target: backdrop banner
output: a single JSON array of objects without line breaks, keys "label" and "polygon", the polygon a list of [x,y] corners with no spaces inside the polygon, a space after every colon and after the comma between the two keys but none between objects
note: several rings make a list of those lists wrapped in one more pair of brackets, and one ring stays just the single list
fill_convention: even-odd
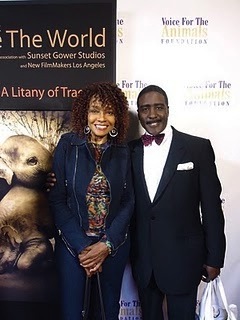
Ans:
[{"label": "backdrop banner", "polygon": [[[178,130],[210,139],[215,152],[218,174],[222,184],[222,201],[226,224],[227,249],[225,264],[221,272],[221,276],[225,286],[226,293],[231,303],[236,304],[240,311],[240,258],[239,249],[236,244],[240,242],[239,228],[240,224],[239,206],[240,190],[239,186],[240,176],[240,150],[239,146],[240,132],[239,120],[240,116],[240,109],[239,105],[240,97],[240,42],[236,32],[240,27],[240,0],[225,1],[221,0],[184,1],[148,0],[131,1],[121,0],[118,4],[117,29],[117,82],[124,91],[128,98],[131,111],[131,126],[128,139],[136,138],[142,133],[142,129],[138,124],[136,102],[137,95],[146,85],[155,84],[160,86],[167,92],[169,100],[169,123]],[[132,296],[128,293],[121,295],[129,297],[124,302],[125,306],[122,312],[125,316],[120,320],[139,320],[139,311],[131,309],[136,298],[136,292],[132,288]],[[129,291],[124,285],[123,290]]]},{"label": "backdrop banner", "polygon": [[[114,1],[94,1],[51,1],[47,3],[20,1],[0,1],[0,135],[1,158],[13,144],[17,146],[16,153],[31,163],[35,161],[26,153],[30,145],[37,156],[44,154],[47,162],[49,161],[60,134],[68,130],[69,112],[72,100],[85,83],[105,80],[116,81],[126,94],[130,105],[131,121],[128,139],[137,138],[143,131],[137,122],[136,99],[139,91],[147,85],[156,84],[165,89],[169,97],[169,122],[179,130],[210,139],[215,152],[218,174],[222,184],[222,200],[226,223],[227,248],[225,264],[221,274],[229,300],[240,308],[240,284],[240,255],[236,245],[240,240],[239,230],[240,220],[239,210],[240,150],[238,146],[240,135],[239,121],[240,117],[240,80],[239,71],[240,43],[236,32],[240,27],[240,2],[236,0],[212,0],[192,1],[140,0],[136,1],[122,0],[118,1],[117,18],[115,13],[116,5]],[[19,237],[15,227],[6,225],[2,212],[11,206],[6,204],[6,196],[21,199],[10,193],[14,186],[11,182],[11,170],[5,161],[2,165],[0,181],[1,186],[0,219],[0,300],[39,300],[52,296],[55,286],[50,275],[51,262],[43,273],[35,272],[31,274],[19,273],[17,261]],[[141,310],[136,288],[132,277],[130,264],[125,271],[120,302],[120,320],[141,320]],[[45,243],[45,257],[51,257],[55,246],[49,228]],[[26,242],[25,248],[30,248],[34,241]],[[3,252],[8,252],[3,258],[10,263],[2,263]],[[11,251],[12,242],[18,247]],[[20,166],[16,164],[15,175]],[[115,57],[116,59],[116,80],[115,77]],[[17,158],[8,161],[14,163]],[[15,213],[9,212],[15,217]]]}]

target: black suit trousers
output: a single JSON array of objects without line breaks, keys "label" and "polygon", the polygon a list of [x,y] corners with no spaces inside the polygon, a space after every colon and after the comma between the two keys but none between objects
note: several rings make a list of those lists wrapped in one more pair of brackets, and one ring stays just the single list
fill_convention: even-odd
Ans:
[{"label": "black suit trousers", "polygon": [[197,296],[197,287],[191,292],[189,294],[173,295],[166,294],[157,287],[154,275],[152,275],[150,282],[146,288],[138,288],[139,296],[141,304],[142,312],[142,320],[164,320],[163,306],[163,302],[166,297],[167,309],[168,320],[195,320],[195,315]]}]

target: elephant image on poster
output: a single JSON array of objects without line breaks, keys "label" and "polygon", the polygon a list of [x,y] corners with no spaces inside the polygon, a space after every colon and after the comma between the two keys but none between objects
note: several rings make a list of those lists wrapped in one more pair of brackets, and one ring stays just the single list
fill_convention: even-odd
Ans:
[{"label": "elephant image on poster", "polygon": [[16,271],[27,272],[48,268],[51,264],[53,260],[53,245],[51,241],[54,229],[48,203],[47,196],[44,189],[44,185],[46,178],[46,174],[51,170],[52,158],[51,154],[38,140],[26,135],[14,135],[7,138],[0,146],[0,178],[4,183],[5,191],[0,202],[0,274],[9,273]]}]

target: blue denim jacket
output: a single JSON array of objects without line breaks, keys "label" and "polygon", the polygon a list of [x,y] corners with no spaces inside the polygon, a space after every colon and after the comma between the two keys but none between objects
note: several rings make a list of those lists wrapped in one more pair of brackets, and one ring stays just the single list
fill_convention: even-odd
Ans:
[{"label": "blue denim jacket", "polygon": [[[53,165],[53,172],[55,173],[57,181],[50,193],[49,198],[51,209],[54,216],[54,220],[59,234],[65,243],[69,251],[74,255],[79,253],[92,242],[85,232],[88,228],[88,215],[86,203],[86,194],[87,188],[93,176],[96,166],[85,139],[81,139],[77,134],[71,133],[67,133],[61,137],[55,151]],[[134,205],[134,196],[132,182],[130,162],[130,154],[127,145],[120,145],[110,144],[104,152],[101,161],[101,167],[110,185],[111,200],[108,215],[106,219],[106,229],[105,233],[107,238],[112,244],[113,254],[126,239],[129,225]]]}]

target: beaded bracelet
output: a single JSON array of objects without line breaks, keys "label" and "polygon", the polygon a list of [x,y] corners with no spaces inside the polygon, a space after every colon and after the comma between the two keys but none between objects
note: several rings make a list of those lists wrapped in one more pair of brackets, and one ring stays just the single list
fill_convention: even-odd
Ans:
[{"label": "beaded bracelet", "polygon": [[112,252],[112,246],[110,242],[110,241],[107,240],[105,243],[107,247],[109,254],[110,256]]}]

